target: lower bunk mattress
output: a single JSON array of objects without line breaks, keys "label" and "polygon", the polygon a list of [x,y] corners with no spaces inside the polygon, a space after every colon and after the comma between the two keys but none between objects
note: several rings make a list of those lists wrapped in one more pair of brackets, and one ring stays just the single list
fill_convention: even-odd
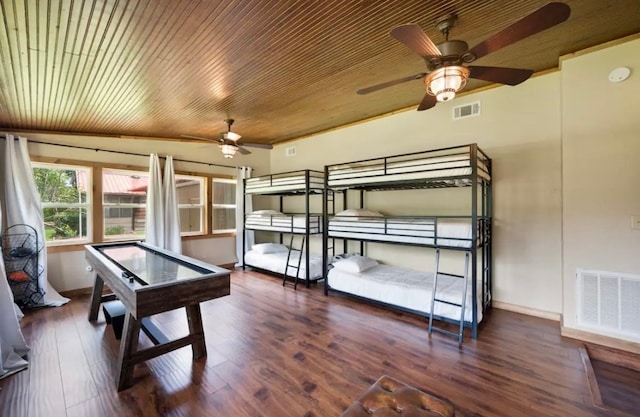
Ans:
[{"label": "lower bunk mattress", "polygon": [[[433,286],[433,274],[399,267],[379,264],[359,273],[343,271],[333,267],[328,273],[328,284],[332,289],[395,306],[423,313],[430,314],[431,306],[431,297]],[[464,280],[461,278],[438,274],[438,298],[454,303],[461,304]],[[460,317],[460,308],[443,303],[435,302],[434,315],[449,318],[457,321]],[[472,321],[472,299],[471,280],[470,278],[467,293],[464,319],[467,323]],[[477,310],[479,323],[482,318],[482,298],[481,287],[479,284]]]},{"label": "lower bunk mattress", "polygon": [[[279,274],[284,274],[288,252],[262,253],[252,250],[245,253],[245,265],[258,268]],[[323,276],[322,259],[322,255],[309,254],[310,261],[309,262],[311,280],[317,280]],[[289,264],[297,266],[299,257],[302,256],[298,278],[306,280],[306,258],[305,254],[297,250],[292,250]],[[297,268],[289,266],[287,269],[287,276],[296,277]]]}]

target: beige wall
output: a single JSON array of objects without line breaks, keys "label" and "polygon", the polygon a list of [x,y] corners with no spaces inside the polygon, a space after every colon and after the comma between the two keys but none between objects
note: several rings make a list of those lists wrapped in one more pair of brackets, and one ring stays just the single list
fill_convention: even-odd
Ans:
[{"label": "beige wall", "polygon": [[[69,251],[53,253],[48,253],[47,258],[49,283],[58,291],[66,291],[94,286],[94,272],[86,270],[87,264],[85,260],[85,252],[81,251]],[[183,254],[214,265],[230,264],[236,262],[235,249],[235,237],[219,237],[221,238],[200,239],[183,241]]]},{"label": "beige wall", "polygon": [[[575,327],[575,268],[597,269],[639,274],[640,270],[640,230],[631,230],[631,215],[640,215],[640,197],[635,180],[640,176],[637,158],[640,154],[640,93],[640,40],[636,39],[623,44],[565,59],[560,71],[536,77],[517,87],[501,87],[466,95],[425,112],[408,111],[277,146],[271,153],[258,150],[249,157],[238,157],[231,162],[256,167],[255,175],[299,169],[321,169],[328,164],[476,142],[494,159],[494,251],[495,273],[494,300],[524,309],[563,314],[565,327]],[[368,203],[385,212],[402,214],[441,213],[455,212],[467,202],[456,191],[427,190],[371,194]],[[26,135],[31,138],[144,153],[150,152],[171,153],[177,158],[203,160],[227,163],[212,145],[34,135]],[[50,255],[50,281],[61,290],[87,286],[92,277],[84,271],[83,252]],[[391,264],[409,265],[426,270],[432,268],[432,251],[427,249],[372,245],[368,254]],[[144,158],[32,145],[30,150],[36,155],[145,166]],[[212,263],[225,263],[234,261],[233,238],[190,241],[185,244],[185,253]],[[477,100],[482,102],[482,116],[453,122],[450,107]],[[619,85],[609,83],[606,78],[610,70],[621,65],[632,67],[632,78]],[[209,167],[176,163],[176,170],[226,173]],[[256,199],[256,209],[275,203],[268,199]],[[285,157],[285,147],[297,147],[296,157]]]},{"label": "beige wall", "polygon": [[[257,174],[264,174],[269,172],[269,151],[260,149],[252,149],[252,155],[239,155],[230,160],[223,158],[216,144],[207,142],[198,142],[168,141],[145,139],[124,139],[113,137],[106,137],[33,133],[20,134],[34,141],[49,142],[59,144],[72,145],[92,148],[87,150],[31,143],[29,147],[30,154],[36,156],[82,160],[139,167],[148,171],[148,158],[139,156],[117,154],[106,152],[97,152],[91,149],[101,149],[142,154],[156,153],[161,156],[172,155],[175,159],[179,159],[234,166],[239,165],[245,165],[254,167]],[[174,161],[174,170],[179,171],[234,176],[236,170],[232,169]]]},{"label": "beige wall", "polygon": [[[320,169],[329,164],[476,142],[493,159],[494,173],[493,177],[495,204],[494,252],[495,272],[494,300],[558,314],[562,311],[561,248],[561,160],[560,74],[556,72],[531,79],[518,87],[500,87],[460,97],[452,103],[443,103],[426,112],[409,111],[277,146],[271,153],[271,165],[275,172],[306,168]],[[369,201],[373,207],[390,214],[458,214],[461,206],[468,203],[455,191],[423,190],[421,191],[372,193]],[[425,270],[433,270],[432,250],[389,245],[369,245],[368,254],[389,264],[406,265]],[[482,116],[456,121],[451,120],[451,106],[481,100]],[[296,157],[285,157],[285,147],[296,146]],[[462,263],[449,259],[446,263],[449,268],[461,267]]]},{"label": "beige wall", "polygon": [[[640,40],[636,36],[616,45],[564,58],[561,71],[537,77],[515,88],[501,87],[464,96],[425,112],[408,111],[278,146],[271,155],[271,166],[280,171],[306,168],[319,169],[328,164],[476,142],[494,159],[495,228],[494,252],[495,272],[494,300],[523,311],[562,313],[565,328],[577,328],[575,275],[578,268],[640,274],[640,230],[631,229],[631,215],[640,216],[640,193],[638,189],[640,146]],[[462,199],[439,191],[388,192],[389,197],[377,196],[368,199],[372,206],[388,213],[409,214],[454,212],[465,205]],[[369,254],[388,263],[427,269],[433,268],[429,250],[379,245],[369,249]],[[451,120],[450,107],[477,100],[482,102],[482,116],[456,122]],[[609,83],[607,76],[618,65],[632,68],[632,78],[621,84]],[[285,157],[285,148],[296,146],[296,157]]]},{"label": "beige wall", "polygon": [[[562,122],[563,208],[564,298],[563,318],[565,327],[576,327],[576,268],[640,274],[640,230],[631,230],[631,215],[640,215],[640,160],[640,38],[632,41],[588,54],[568,58],[562,62]],[[627,81],[617,84],[608,81],[608,73],[619,65],[632,68],[632,75]]]},{"label": "beige wall", "polygon": [[[257,149],[247,156],[239,155],[230,160],[224,159],[216,145],[210,143],[110,138],[101,137],[43,134],[26,134],[21,134],[33,141],[38,141],[128,152],[146,154],[153,152],[161,155],[171,155],[176,159],[197,161],[227,165],[246,165],[254,167],[258,174],[270,172],[268,151]],[[84,259],[84,251],[48,253],[48,280],[59,292],[88,287],[93,284],[93,274],[85,270],[87,264]],[[32,142],[29,146],[30,154],[34,157],[57,158],[64,160],[77,160],[122,165],[148,170],[148,158],[137,156],[38,144]],[[235,262],[235,237],[230,237],[214,238],[183,241],[183,253],[213,264],[225,264]],[[174,170],[190,173],[215,174],[231,176],[235,175],[235,169],[224,168],[174,161]]]}]

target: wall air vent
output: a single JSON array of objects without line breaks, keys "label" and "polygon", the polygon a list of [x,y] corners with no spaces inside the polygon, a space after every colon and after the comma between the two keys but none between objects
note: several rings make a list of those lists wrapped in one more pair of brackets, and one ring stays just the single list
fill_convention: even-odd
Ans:
[{"label": "wall air vent", "polygon": [[290,157],[291,157],[296,155],[296,147],[288,147],[286,148],[285,149],[285,156]]},{"label": "wall air vent", "polygon": [[453,106],[452,113],[453,120],[457,120],[470,117],[479,116],[480,114],[480,101],[470,103],[454,107]]},{"label": "wall air vent", "polygon": [[580,270],[577,270],[577,307],[578,323],[580,327],[587,328],[597,333],[608,335],[614,335],[630,340],[640,340],[640,276],[613,272]]}]

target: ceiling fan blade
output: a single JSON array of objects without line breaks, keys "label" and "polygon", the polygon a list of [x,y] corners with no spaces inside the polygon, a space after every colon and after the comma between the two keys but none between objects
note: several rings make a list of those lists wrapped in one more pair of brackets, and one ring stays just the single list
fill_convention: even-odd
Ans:
[{"label": "ceiling fan blade", "polygon": [[383,83],[365,88],[358,90],[356,94],[362,95],[377,91],[385,88],[403,83],[408,81],[420,79],[424,77],[427,73],[421,73],[419,74],[413,75],[394,80]]},{"label": "ceiling fan blade", "polygon": [[239,153],[243,155],[247,155],[251,153],[248,149],[246,149],[241,146],[237,146],[237,149]]},{"label": "ceiling fan blade", "polygon": [[469,66],[470,74],[471,78],[514,86],[523,82],[529,78],[533,74],[533,70],[497,67],[473,66]]},{"label": "ceiling fan blade", "polygon": [[422,101],[417,109],[419,111],[421,111],[429,109],[435,106],[437,102],[437,101],[436,97],[431,95],[427,93],[426,92],[422,100]]},{"label": "ceiling fan blade", "polygon": [[419,26],[415,24],[407,24],[394,27],[389,34],[398,40],[422,57],[431,56],[441,56],[441,53],[433,42]]},{"label": "ceiling fan blade", "polygon": [[186,138],[202,140],[211,142],[220,143],[221,141],[217,139],[208,138],[196,136],[186,135],[182,135],[180,136]]},{"label": "ceiling fan blade", "polygon": [[546,5],[492,36],[469,50],[477,59],[525,38],[535,34],[567,20],[570,14],[570,7],[564,3],[554,2]]},{"label": "ceiling fan blade", "polygon": [[243,142],[239,145],[243,146],[259,148],[266,149],[270,150],[273,149],[273,145],[270,144],[256,143]]}]

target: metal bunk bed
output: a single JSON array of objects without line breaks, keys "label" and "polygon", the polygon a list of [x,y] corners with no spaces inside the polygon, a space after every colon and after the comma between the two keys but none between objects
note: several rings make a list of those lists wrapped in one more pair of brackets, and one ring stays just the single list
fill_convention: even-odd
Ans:
[{"label": "metal bunk bed", "polygon": [[[348,241],[360,241],[360,255],[364,254],[364,243],[368,242],[427,247],[436,249],[431,300],[424,300],[431,305],[421,311],[364,297],[366,300],[429,317],[429,332],[437,330],[457,336],[461,344],[464,327],[472,328],[472,338],[477,338],[479,315],[491,306],[492,272],[492,215],[491,159],[475,144],[467,145],[325,166],[325,196],[330,191],[344,193],[343,206],[346,210],[347,192],[354,190],[359,192],[360,208],[364,208],[365,193],[373,191],[427,189],[461,187],[470,189],[470,214],[465,216],[398,216],[341,218],[329,215],[329,199],[325,199],[323,236],[324,276],[328,278],[330,250],[335,256],[335,244],[329,248],[329,240],[343,239],[343,253],[347,253]],[[437,283],[443,275],[454,276],[438,272],[440,250],[461,251],[465,253],[465,265],[463,293],[460,305],[438,298]],[[459,318],[441,317],[432,313],[437,302],[456,306],[460,308]],[[460,325],[458,333],[449,332],[433,326],[433,317]],[[469,278],[471,282],[471,320],[465,319],[466,289]],[[354,294],[332,288],[328,279],[324,281],[325,296],[331,291],[354,296]],[[468,224],[467,230],[461,233],[458,229],[447,226],[450,222]]]},{"label": "metal bunk bed", "polygon": [[[302,260],[304,256],[304,278],[308,288],[312,282],[323,278],[322,271],[315,278],[312,273],[311,266],[309,238],[313,235],[318,235],[322,234],[323,215],[310,212],[310,196],[315,195],[324,195],[324,172],[309,170],[300,170],[267,175],[243,180],[244,195],[252,195],[275,196],[279,197],[279,212],[258,217],[244,211],[245,215],[243,227],[243,265],[269,273],[275,272],[246,262],[247,244],[245,230],[264,231],[278,233],[280,243],[284,243],[284,235],[290,235],[289,249],[284,267],[283,279],[284,286],[288,278],[294,280],[294,288],[296,288],[300,276]],[[293,196],[304,197],[304,213],[284,213],[284,198]],[[300,255],[296,257],[294,245],[296,236],[301,237],[300,248]],[[295,275],[291,276],[290,270],[295,271]]]}]

